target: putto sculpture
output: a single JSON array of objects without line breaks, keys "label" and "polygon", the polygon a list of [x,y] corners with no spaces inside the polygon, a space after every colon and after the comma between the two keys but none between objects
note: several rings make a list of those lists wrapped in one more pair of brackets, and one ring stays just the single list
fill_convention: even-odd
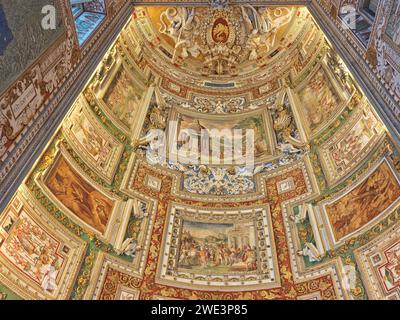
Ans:
[{"label": "putto sculpture", "polygon": [[227,1],[217,1],[209,8],[187,8],[183,7],[167,8],[160,16],[160,25],[159,32],[172,39],[174,46],[171,60],[174,64],[181,65],[188,59],[194,59],[196,63],[202,64],[201,73],[205,75],[236,75],[238,71],[238,66],[247,61],[254,61],[268,53],[275,45],[278,28],[287,25],[293,16],[292,8],[275,8],[257,7],[247,4],[239,6],[227,6]]}]

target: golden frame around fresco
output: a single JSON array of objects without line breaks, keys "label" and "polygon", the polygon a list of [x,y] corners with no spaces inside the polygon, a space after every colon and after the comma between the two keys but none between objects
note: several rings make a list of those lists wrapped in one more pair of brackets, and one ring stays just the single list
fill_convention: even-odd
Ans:
[{"label": "golden frame around fresco", "polygon": [[[80,266],[80,261],[84,255],[87,245],[82,239],[69,232],[60,233],[60,225],[53,219],[48,217],[46,213],[27,190],[22,189],[10,204],[0,219],[0,280],[25,299],[65,299],[69,297]],[[4,249],[8,246],[17,246],[21,243],[19,255],[15,251],[13,257],[6,257],[8,251]],[[45,249],[43,243],[50,243],[54,246]],[[9,227],[4,228],[7,219]],[[27,229],[36,231],[27,233]],[[38,253],[41,259],[35,258]]]},{"label": "golden frame around fresco", "polygon": [[[74,163],[74,161],[64,148],[60,145],[59,150],[53,160],[52,164],[36,178],[37,183],[47,196],[55,203],[75,222],[83,225],[100,238],[111,242],[111,243],[115,242],[117,232],[122,232],[120,223],[113,227],[113,225],[124,213],[125,202],[101,187],[92,180],[87,178],[85,173]],[[59,200],[50,188],[48,184],[49,180],[56,172],[60,161],[63,161],[70,169],[77,178],[81,180],[84,185],[93,190],[95,190],[99,198],[98,202],[94,199],[98,206],[102,207],[101,203],[106,202],[112,207],[108,209],[107,221],[103,222],[102,229],[93,225],[93,222],[88,221],[88,217],[81,218],[79,209],[76,210],[70,209],[72,204],[73,206],[75,201],[67,202]],[[78,194],[77,197],[84,202],[86,198]],[[83,188],[79,187],[78,190]]]},{"label": "golden frame around fresco", "polygon": [[[202,209],[171,203],[168,210],[168,216],[165,222],[165,228],[162,245],[163,250],[159,258],[156,282],[170,285],[177,282],[183,287],[191,288],[206,289],[213,287],[223,291],[236,291],[241,289],[244,284],[247,289],[275,288],[280,286],[280,280],[277,258],[275,254],[275,246],[273,233],[271,225],[271,216],[268,206],[243,208],[236,210],[229,208],[225,210]],[[200,234],[213,226],[219,227],[227,233],[227,238],[223,240],[227,249],[237,248],[243,250],[243,246],[251,247],[252,254],[247,257],[246,261],[254,261],[254,269],[244,262],[228,262],[228,257],[220,258],[218,264],[214,261],[208,261],[215,267],[201,267],[201,260],[196,260],[195,264],[184,267],[180,263],[181,257],[185,255],[182,251],[182,237],[185,231],[184,222],[201,224],[200,228],[205,228]],[[204,244],[201,246],[207,246],[208,236],[198,239]],[[202,255],[196,255],[197,259],[201,259]],[[208,246],[213,246],[212,242],[208,242]],[[233,264],[229,268],[230,263],[236,263],[237,267]],[[190,270],[196,265],[196,270]],[[249,228],[244,232],[242,228]]]},{"label": "golden frame around fresco", "polygon": [[71,112],[64,121],[63,129],[63,133],[67,141],[85,162],[89,166],[93,167],[94,171],[108,183],[112,183],[114,177],[124,149],[124,145],[120,142],[102,126],[90,109],[85,98],[81,94],[76,101]]},{"label": "golden frame around fresco", "polygon": [[[379,221],[392,212],[400,203],[400,175],[394,167],[390,160],[384,156],[375,162],[375,164],[354,183],[345,188],[334,196],[329,199],[318,204],[319,209],[324,222],[324,228],[327,233],[329,245],[332,247],[336,247],[352,237],[360,233]],[[381,204],[379,207],[375,208],[373,202],[369,203],[364,201],[370,209],[359,212],[358,211],[361,221],[352,226],[351,221],[346,223],[350,230],[346,231],[342,228],[334,227],[332,219],[329,212],[329,207],[337,204],[347,197],[353,193],[352,192],[356,192],[361,198],[370,194],[374,196],[375,201]],[[373,190],[381,190],[382,188],[388,191],[381,194],[375,194]],[[376,197],[380,198],[390,200],[384,203]],[[361,193],[357,193],[359,189],[366,189]],[[375,213],[368,214],[371,210]],[[383,170],[384,174],[379,173]],[[371,185],[370,191],[368,185]],[[344,215],[347,211],[342,212]],[[381,211],[376,211],[382,209]]]},{"label": "golden frame around fresco", "polygon": [[[261,136],[265,145],[265,151],[258,156],[256,155],[254,159],[255,163],[270,161],[277,158],[277,154],[275,136],[273,129],[271,115],[264,110],[258,110],[242,113],[238,115],[233,114],[229,115],[217,115],[201,114],[181,108],[173,107],[170,114],[170,121],[176,121],[177,125],[172,127],[177,131],[171,132],[167,129],[168,136],[173,137],[179,137],[180,129],[180,121],[182,118],[191,119],[199,119],[203,121],[206,126],[208,121],[211,123],[222,124],[228,120],[233,123],[237,123],[243,119],[244,114],[250,118],[261,119],[261,127],[256,127],[257,131],[262,131]],[[233,164],[234,160],[230,158],[225,161],[229,164]],[[224,164],[215,159],[215,166],[222,165]],[[252,128],[243,128],[243,136],[246,130]],[[257,143],[257,136],[255,133],[255,146]],[[234,126],[228,128],[228,130],[232,130]],[[171,156],[177,156],[173,152]],[[204,129],[214,129],[210,128],[204,127]],[[240,159],[241,161],[245,161],[245,159]]]},{"label": "golden frame around fresco", "polygon": [[[321,61],[312,71],[301,84],[294,88],[294,95],[295,107],[300,115],[302,124],[307,137],[311,139],[317,136],[322,131],[327,128],[343,110],[348,102],[350,97],[344,92],[344,88],[340,85],[337,79],[326,65],[325,61]],[[315,127],[311,128],[310,116],[308,116],[303,103],[300,97],[300,92],[303,92],[308,85],[312,82],[316,82],[314,86],[318,87],[314,90],[309,90],[309,96],[316,94],[315,90],[318,90],[320,83],[313,80],[320,75],[325,84],[324,88],[330,91],[329,92],[328,96],[331,95],[336,100],[331,103],[336,104],[330,112],[324,117],[323,121],[314,123]],[[317,108],[322,108],[316,115],[317,118],[325,114],[325,103],[315,101],[314,104],[320,106]],[[322,97],[327,96],[326,92],[319,92]]]}]

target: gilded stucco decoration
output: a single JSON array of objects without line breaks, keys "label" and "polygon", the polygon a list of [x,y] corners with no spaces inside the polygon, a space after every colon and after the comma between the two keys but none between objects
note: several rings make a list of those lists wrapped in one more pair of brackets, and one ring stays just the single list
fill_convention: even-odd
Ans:
[{"label": "gilded stucco decoration", "polygon": [[[101,60],[28,175],[0,217],[0,299],[119,299],[128,300],[169,299],[399,299],[400,157],[396,141],[349,70],[305,7],[281,5],[269,7],[241,4],[229,5],[217,0],[212,7],[159,6],[135,7],[130,18]],[[181,164],[159,156],[164,141],[154,139],[154,128],[168,137],[179,136],[178,149],[204,129],[254,129],[255,154],[254,166],[233,165],[225,155],[220,163]],[[395,44],[397,39],[390,19],[389,34],[378,34],[378,39],[390,36]],[[181,135],[189,127],[193,135]]]}]

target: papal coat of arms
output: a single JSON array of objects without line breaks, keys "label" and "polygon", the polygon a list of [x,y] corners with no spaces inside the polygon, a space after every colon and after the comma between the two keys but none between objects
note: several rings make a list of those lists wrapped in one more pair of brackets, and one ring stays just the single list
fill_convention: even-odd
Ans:
[{"label": "papal coat of arms", "polygon": [[228,22],[223,18],[217,18],[214,23],[213,27],[212,28],[212,39],[217,43],[226,43],[229,37],[230,32]]}]

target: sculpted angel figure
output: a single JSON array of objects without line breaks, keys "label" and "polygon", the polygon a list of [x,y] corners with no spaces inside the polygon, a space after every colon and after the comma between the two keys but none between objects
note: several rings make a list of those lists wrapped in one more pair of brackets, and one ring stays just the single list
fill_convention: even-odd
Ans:
[{"label": "sculpted angel figure", "polygon": [[277,32],[277,28],[280,28],[289,23],[292,17],[292,10],[284,7],[270,8],[267,9],[264,7],[255,8],[249,5],[245,5],[242,9],[243,18],[249,33],[248,48],[250,48],[249,60],[254,60],[258,58],[257,50],[262,48],[267,51],[274,47],[276,40]]},{"label": "sculpted angel figure", "polygon": [[163,111],[159,105],[155,104],[152,108],[152,109],[149,116],[149,127],[147,132],[145,136],[137,140],[135,144],[135,148],[143,147],[147,145],[156,138],[159,134],[158,130],[164,131],[167,125],[165,116],[162,115]]},{"label": "sculpted angel figure", "polygon": [[196,27],[198,24],[198,19],[195,14],[195,8],[189,8],[180,7],[178,8],[169,8],[160,15],[160,20],[161,26],[159,32],[166,35],[173,39],[175,43],[175,50],[172,61],[176,59],[179,50],[183,58],[187,58],[189,54],[197,58],[200,54],[200,47],[194,40],[194,34],[196,31]]},{"label": "sculpted angel figure", "polygon": [[323,257],[316,247],[315,248],[314,244],[307,242],[302,249],[297,251],[297,254],[300,256],[306,257],[308,258],[310,262],[314,262],[321,261]]},{"label": "sculpted angel figure", "polygon": [[[167,124],[166,111],[166,106],[164,102],[158,102],[156,103],[152,103],[150,107],[150,112],[148,118],[148,124],[146,128],[146,134],[142,137],[137,140],[134,145],[135,150],[140,150],[141,155],[145,154],[148,162],[154,164],[161,164],[165,163],[165,152],[166,150],[165,135],[164,135]],[[157,94],[160,100],[163,99]]]},{"label": "sculpted angel figure", "polygon": [[117,254],[122,255],[126,255],[131,257],[134,258],[137,252],[141,250],[141,247],[139,246],[134,238],[128,238],[122,243],[121,247],[122,248],[116,249]]},{"label": "sculpted angel figure", "polygon": [[242,16],[248,33],[251,34],[262,34],[267,33],[270,29],[270,24],[268,20],[262,15],[264,8],[255,9],[252,5],[248,5],[245,5],[241,6]]}]

